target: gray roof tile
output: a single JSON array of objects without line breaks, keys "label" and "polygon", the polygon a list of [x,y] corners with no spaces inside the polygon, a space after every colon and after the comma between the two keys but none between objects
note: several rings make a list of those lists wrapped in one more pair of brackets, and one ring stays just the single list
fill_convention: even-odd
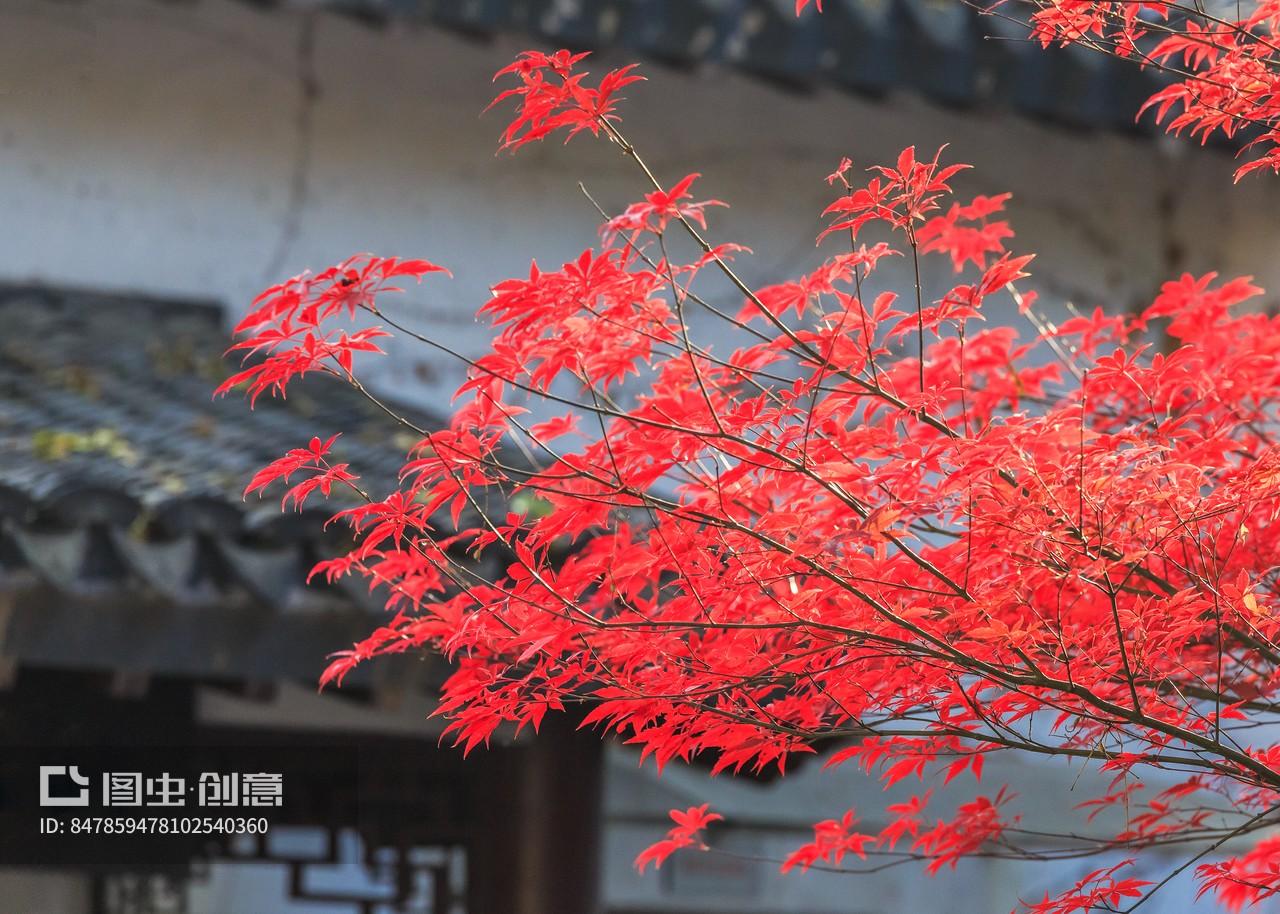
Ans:
[{"label": "gray roof tile", "polygon": [[[914,89],[942,104],[965,107],[1002,106],[1031,117],[1073,125],[1152,133],[1151,117],[1135,125],[1136,105],[1163,84],[1160,74],[1078,48],[1043,50],[1029,42],[1026,28],[1007,20],[1015,10],[1002,7],[996,15],[985,15],[963,0],[825,0],[821,17],[811,10],[796,18],[794,0],[322,0],[322,5],[372,23],[399,19],[434,25],[472,35],[521,34],[541,43],[580,49],[615,48],[680,67],[716,61],[797,89],[828,83],[859,93],[880,94],[899,87]],[[301,7],[299,0],[265,0],[270,6]]]},{"label": "gray roof tile", "polygon": [[[393,485],[404,453],[392,444],[390,421],[358,393],[327,378],[303,379],[288,401],[261,399],[254,411],[235,397],[214,401],[212,391],[234,366],[222,356],[229,339],[218,307],[28,288],[0,288],[0,525],[9,547],[0,551],[10,572],[17,566],[67,593],[86,594],[119,587],[141,587],[179,602],[206,603],[236,589],[277,608],[311,600],[374,605],[349,588],[304,587],[305,571],[340,533],[322,529],[329,511],[319,507],[296,514],[280,514],[276,497],[241,499],[243,489],[254,470],[313,437],[345,432],[333,451],[376,492]],[[417,415],[419,425],[434,425],[434,419]],[[323,410],[301,408],[323,401]]]}]

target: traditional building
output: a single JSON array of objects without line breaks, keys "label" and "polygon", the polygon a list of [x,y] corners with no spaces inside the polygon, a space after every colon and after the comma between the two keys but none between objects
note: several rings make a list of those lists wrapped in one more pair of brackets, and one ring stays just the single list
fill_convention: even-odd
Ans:
[{"label": "traditional building", "polygon": [[[795,19],[793,0],[344,0],[255,4],[230,0],[7,0],[0,10],[0,371],[0,745],[0,907],[29,914],[419,912],[484,914],[841,911],[948,911],[1006,909],[1038,879],[991,864],[916,889],[884,873],[860,889],[827,877],[784,881],[766,861],[802,839],[806,822],[880,801],[876,785],[808,768],[780,783],[710,782],[696,770],[657,775],[560,719],[535,742],[509,742],[461,761],[429,716],[443,667],[429,657],[370,666],[338,694],[313,691],[325,657],[377,624],[379,601],[357,588],[304,584],[308,565],[336,544],[320,513],[287,514],[239,495],[252,469],[313,437],[344,431],[344,452],[365,478],[393,477],[406,441],[362,401],[333,385],[305,385],[283,403],[212,402],[231,318],[268,282],[366,250],[440,261],[457,277],[410,291],[402,313],[468,354],[480,351],[488,332],[472,318],[490,283],[526,272],[530,260],[563,263],[594,242],[598,219],[576,182],[614,211],[645,191],[621,156],[587,140],[493,156],[502,115],[478,116],[493,94],[489,76],[527,45],[596,49],[606,66],[640,59],[650,80],[627,93],[626,129],[666,181],[701,170],[703,190],[734,205],[713,218],[714,237],[753,248],[739,264],[749,282],[768,282],[816,263],[817,215],[830,199],[823,178],[844,154],[869,166],[913,143],[976,165],[961,192],[1014,192],[1010,210],[1020,249],[1038,252],[1035,283],[1047,303],[1132,308],[1182,270],[1250,274],[1279,290],[1274,181],[1232,186],[1230,149],[1201,150],[1162,139],[1132,115],[1154,78],[1124,64],[1078,52],[1041,53],[998,17],[982,17],[958,0],[825,0],[826,14]],[[235,748],[279,752],[293,798],[267,840],[191,842],[182,860],[33,865],[23,793],[38,749],[194,745],[224,762]],[[628,868],[636,850],[662,832],[667,807],[714,800],[734,823],[716,838],[732,855],[697,855],[641,879]],[[398,340],[388,360],[367,366],[380,392],[438,422],[460,367]]]},{"label": "traditional building", "polygon": [[[601,745],[558,719],[539,741],[501,742],[464,763],[460,753],[439,745],[442,726],[429,718],[445,664],[430,656],[356,672],[341,696],[315,694],[314,683],[326,653],[357,640],[380,622],[382,593],[306,580],[311,564],[341,547],[341,532],[323,527],[328,512],[281,513],[275,500],[243,502],[245,473],[340,421],[343,453],[372,489],[394,483],[405,447],[393,423],[348,387],[303,382],[285,401],[261,401],[256,408],[210,398],[213,384],[227,373],[222,309],[208,305],[9,287],[0,295],[0,504],[0,885],[6,910],[33,913],[310,910],[289,903],[347,904],[352,911],[589,911],[595,902]],[[36,760],[88,766],[97,757],[112,771],[124,755],[138,770],[281,768],[285,800],[263,837],[184,836],[165,840],[162,861],[129,855],[110,840],[56,868],[35,833]],[[550,847],[572,857],[569,872],[545,859]]]}]

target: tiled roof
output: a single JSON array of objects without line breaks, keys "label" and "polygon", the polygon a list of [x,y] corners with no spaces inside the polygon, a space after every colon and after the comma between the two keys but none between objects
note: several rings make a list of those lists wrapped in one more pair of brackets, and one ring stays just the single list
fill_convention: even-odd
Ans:
[{"label": "tiled roof", "polygon": [[[256,680],[290,677],[315,680],[327,654],[366,634],[382,601],[360,581],[306,584],[306,573],[317,559],[340,548],[341,529],[324,530],[325,509],[282,515],[276,498],[242,500],[245,482],[258,467],[315,436],[344,432],[333,450],[376,492],[393,483],[410,440],[358,393],[327,378],[305,379],[291,387],[287,402],[262,398],[253,412],[236,396],[214,401],[210,393],[232,366],[221,356],[229,340],[219,307],[29,288],[0,288],[0,643],[0,655],[28,665],[162,672]],[[397,406],[422,427],[436,420]]]},{"label": "tiled roof", "polygon": [[310,524],[279,512],[277,502],[241,503],[248,472],[319,434],[350,431],[338,446],[345,458],[384,482],[394,479],[405,449],[389,446],[389,420],[357,393],[327,379],[303,380],[284,402],[263,397],[251,412],[238,396],[214,400],[211,392],[235,364],[222,356],[230,340],[217,307],[38,289],[0,289],[0,392],[0,515],[73,525],[102,522],[125,528],[141,518],[171,536],[200,532],[241,535],[250,532],[274,539],[290,539],[289,529]]},{"label": "tiled roof", "polygon": [[[826,84],[874,96],[899,88],[913,89],[940,103],[962,107],[1005,106],[1026,115],[1073,125],[1135,131],[1134,117],[1140,103],[1160,85],[1157,74],[1080,48],[1044,51],[1027,40],[1027,28],[1007,18],[1013,7],[999,15],[984,15],[963,0],[826,0],[822,16],[810,11],[796,18],[794,0],[321,0],[324,6],[375,22],[397,19],[424,22],[474,35],[518,33],[547,44],[583,49],[616,48],[681,67],[716,61],[796,89]],[[277,6],[304,6],[297,0],[267,0]]]},{"label": "tiled roof", "polygon": [[[123,620],[130,613],[211,610],[200,618],[217,623],[200,636],[190,627],[155,634],[149,661],[174,669],[211,664],[214,636],[246,653],[232,667],[256,652],[261,670],[272,668],[270,652],[245,640],[247,631],[259,636],[282,617],[328,619],[308,628],[310,668],[371,624],[366,612],[379,606],[362,583],[306,586],[305,573],[318,557],[330,553],[342,531],[322,529],[327,510],[281,515],[276,498],[241,500],[242,489],[253,470],[314,436],[345,432],[334,449],[376,491],[394,480],[409,441],[357,393],[327,378],[301,381],[285,402],[261,399],[253,412],[236,396],[215,402],[210,394],[231,366],[221,358],[229,338],[217,307],[34,289],[0,288],[0,601],[14,592],[26,619],[10,625],[4,653],[65,660],[76,651],[105,665],[141,649]],[[275,627],[272,644],[301,646],[298,633]],[[159,617],[153,614],[141,629],[151,639]],[[49,619],[79,619],[54,627]]]}]

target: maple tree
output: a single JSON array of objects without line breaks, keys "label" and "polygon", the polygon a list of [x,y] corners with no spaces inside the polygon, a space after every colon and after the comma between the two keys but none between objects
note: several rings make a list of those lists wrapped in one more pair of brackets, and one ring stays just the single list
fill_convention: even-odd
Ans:
[{"label": "maple tree", "polygon": [[[619,91],[642,78],[630,66],[592,80],[580,54],[529,51],[497,75],[516,113],[501,142],[511,150],[553,135],[592,134],[634,162],[645,196],[603,224],[600,243],[564,266],[498,282],[481,311],[496,328],[490,350],[470,361],[447,428],[419,428],[376,399],[356,377],[356,357],[392,331],[449,351],[387,309],[394,283],[445,271],[429,261],[364,256],[266,289],[237,328],[247,363],[220,390],[284,396],[293,378],[322,371],[357,387],[417,437],[394,492],[367,492],[353,468],[331,459],[334,438],[292,451],[254,476],[250,493],[283,481],[287,505],[345,488],[358,500],[334,516],[352,529],[353,548],[316,566],[315,576],[359,575],[387,594],[388,619],[364,640],[333,657],[322,685],[377,656],[432,648],[454,661],[439,707],[464,752],[485,743],[501,725],[537,728],[546,714],[585,703],[587,723],[621,736],[659,764],[707,759],[716,773],[780,769],[824,740],[843,743],[824,764],[857,766],[891,784],[928,777],[956,792],[995,752],[1070,758],[1114,775],[1111,789],[1080,804],[1095,813],[1120,804],[1131,811],[1124,831],[1102,838],[1071,837],[1039,859],[1186,845],[1202,889],[1234,911],[1280,892],[1280,839],[1254,835],[1274,823],[1280,787],[1280,750],[1263,727],[1280,708],[1280,620],[1275,557],[1280,546],[1280,452],[1272,442],[1280,393],[1280,320],[1243,307],[1261,291],[1247,279],[1182,275],[1137,314],[1044,313],[1027,283],[1031,257],[1008,250],[1007,195],[953,199],[964,166],[911,149],[862,177],[846,158],[827,179],[833,192],[819,239],[830,255],[814,273],[757,290],[733,269],[744,249],[709,238],[708,210],[723,203],[694,198],[695,175],[664,185],[619,126]],[[864,829],[856,811],[833,811],[782,869],[840,868],[846,859],[878,855],[935,872],[971,855],[1029,856],[1014,793],[998,786],[967,797],[948,814],[931,814],[929,789],[883,810],[884,826]],[[1097,870],[1055,896],[1024,903],[1038,914],[1134,908],[1161,887],[1133,877],[1127,861]],[[1041,2],[1036,26],[1057,37],[1124,28],[1170,3]],[[673,812],[674,828],[636,861],[642,868],[702,842],[717,813],[701,805]],[[919,264],[939,257],[956,276],[949,288],[926,288]],[[983,310],[996,300],[1012,301],[1026,326],[986,324]],[[877,268],[899,257],[915,280],[895,291]],[[1144,799],[1139,779],[1159,769],[1174,785]],[[556,414],[534,422],[530,399]]]},{"label": "maple tree", "polygon": [[1168,84],[1144,103],[1171,134],[1187,134],[1205,144],[1216,135],[1242,146],[1244,161],[1236,171],[1236,180],[1261,168],[1280,172],[1280,1],[1218,2],[1206,0],[1020,0],[990,5],[972,1],[986,12],[1029,24],[1034,39],[1043,45],[1075,45],[1123,59],[1166,75]]}]

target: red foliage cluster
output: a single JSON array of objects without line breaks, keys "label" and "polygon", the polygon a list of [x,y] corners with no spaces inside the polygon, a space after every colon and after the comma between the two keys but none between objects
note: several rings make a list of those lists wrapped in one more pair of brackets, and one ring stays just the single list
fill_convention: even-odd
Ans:
[{"label": "red foliage cluster", "polygon": [[596,87],[586,85],[587,73],[574,72],[575,66],[589,55],[562,50],[550,55],[536,51],[525,51],[514,63],[496,73],[495,80],[508,76],[518,77],[519,85],[501,92],[494,101],[494,106],[510,98],[519,98],[521,111],[502,135],[503,149],[513,149],[542,139],[557,130],[564,129],[569,139],[583,131],[596,135],[613,119],[617,92],[627,85],[644,79],[632,72],[634,65],[608,72]]},{"label": "red foliage cluster", "polygon": [[1142,110],[1154,109],[1157,119],[1173,134],[1187,133],[1205,143],[1217,132],[1228,138],[1245,137],[1251,157],[1236,171],[1237,179],[1262,167],[1280,173],[1280,43],[1280,0],[1258,0],[1221,4],[1171,0],[1015,0],[1011,6],[998,6],[997,13],[1006,15],[1018,5],[1034,8],[1029,18],[1034,37],[1044,45],[1073,43],[1132,60],[1139,65],[1157,68],[1172,76],[1172,83],[1152,96]]},{"label": "red foliage cluster", "polygon": [[642,873],[650,861],[657,867],[673,853],[682,848],[697,845],[706,851],[707,847],[698,840],[698,834],[713,822],[723,820],[721,815],[708,812],[708,803],[695,807],[691,807],[684,811],[672,810],[670,816],[676,824],[668,833],[666,838],[645,849],[636,859],[636,865]]},{"label": "red foliage cluster", "polygon": [[1003,789],[993,798],[981,796],[961,805],[950,819],[938,819],[928,828],[922,815],[930,794],[914,796],[908,802],[887,806],[888,822],[876,835],[855,831],[857,820],[853,810],[847,811],[839,820],[829,819],[814,825],[814,839],[794,851],[780,866],[783,873],[795,868],[805,871],[821,863],[826,868],[838,868],[847,854],[865,860],[869,849],[886,849],[892,853],[904,836],[909,834],[914,840],[909,847],[910,852],[928,861],[925,870],[931,876],[947,865],[954,868],[959,861],[1001,837],[1008,826],[1017,822],[1017,816],[1007,820],[999,810],[1011,797]]},{"label": "red foliage cluster", "polygon": [[280,503],[283,510],[291,500],[295,507],[300,509],[309,496],[318,491],[324,497],[330,497],[334,485],[349,486],[358,479],[348,471],[349,464],[331,464],[326,458],[338,434],[324,441],[317,437],[312,439],[307,448],[293,449],[256,473],[245,490],[245,496],[261,492],[274,483],[279,482],[288,483],[295,474],[303,474],[303,480],[287,489]]},{"label": "red foliage cluster", "polygon": [[662,233],[673,219],[684,219],[693,221],[705,229],[706,225],[705,209],[711,206],[726,206],[721,200],[691,201],[690,190],[700,175],[692,174],[685,177],[668,191],[659,189],[646,194],[643,201],[631,205],[621,214],[613,218],[606,224],[605,241],[610,242],[617,233],[629,233],[634,241],[643,232]]},{"label": "red foliage cluster", "polygon": [[[985,757],[1008,751],[1081,758],[1117,775],[1114,792],[1087,800],[1098,810],[1122,804],[1135,812],[1126,830],[1088,846],[1101,851],[1249,834],[1280,800],[1280,752],[1257,725],[1280,709],[1280,621],[1275,570],[1280,540],[1280,453],[1272,439],[1280,393],[1280,320],[1239,307],[1260,291],[1248,281],[1182,276],[1137,315],[1071,313],[1057,324],[1035,313],[1033,297],[1017,290],[1031,258],[1009,253],[1004,195],[944,206],[959,167],[908,151],[858,184],[842,162],[826,238],[848,241],[812,274],[757,291],[741,281],[728,260],[737,249],[705,239],[705,204],[689,203],[690,177],[668,189],[654,181],[643,200],[605,226],[604,244],[557,268],[499,282],[482,310],[496,327],[491,349],[472,363],[448,428],[420,431],[396,492],[372,494],[338,517],[354,529],[354,548],[316,569],[331,577],[354,573],[388,589],[389,620],[329,667],[327,683],[374,656],[433,648],[455,661],[439,709],[467,751],[507,724],[537,728],[546,713],[584,702],[587,722],[618,735],[660,764],[706,758],[717,772],[781,768],[821,739],[847,742],[829,764],[855,763],[887,782],[982,773]],[[403,331],[375,300],[389,279],[439,270],[423,261],[363,259],[273,288],[256,302],[238,349],[269,354],[230,382],[283,394],[290,377],[330,364],[352,383],[350,355],[375,333],[330,328],[361,313]],[[924,796],[888,807],[885,827],[860,833],[852,813],[825,822],[783,866],[804,869],[909,843],[930,872],[974,853],[1018,853],[1016,798],[999,788],[927,821]],[[575,69],[581,55],[528,53],[508,70],[518,111],[503,143],[512,147],[553,134],[603,133],[652,175],[611,117],[617,88],[637,78],[624,68],[589,89]],[[1235,908],[1273,893],[1280,882],[1270,842],[1199,870],[1204,886]],[[250,490],[299,472],[321,480],[286,495],[296,503],[351,479],[317,441],[260,473]],[[1097,872],[1031,911],[1083,911],[1137,896],[1147,883],[1117,876],[1119,867]],[[883,257],[938,258],[959,274],[951,288],[910,290],[905,306],[876,269]],[[702,806],[674,815],[676,827],[637,861],[660,863],[718,817]],[[1177,787],[1144,804],[1125,777],[1155,768],[1181,774]],[[736,318],[695,285],[709,269],[742,301]],[[1016,303],[1032,329],[984,323],[994,300]],[[523,402],[550,404],[559,415],[531,425]],[[685,314],[704,310],[719,329],[700,336]],[[679,239],[693,243],[690,258],[675,257]]]},{"label": "red foliage cluster", "polygon": [[1151,882],[1132,878],[1117,878],[1116,874],[1133,864],[1130,859],[1107,868],[1093,871],[1080,880],[1070,889],[1054,897],[1046,895],[1042,901],[1027,905],[1026,914],[1084,914],[1096,911],[1120,911],[1125,899],[1141,899],[1143,890]]},{"label": "red foliage cluster", "polygon": [[242,352],[248,365],[224,381],[215,392],[218,397],[244,385],[252,403],[266,390],[284,397],[290,380],[314,371],[325,371],[350,377],[356,352],[381,353],[375,340],[389,335],[375,326],[353,330],[324,328],[326,324],[339,315],[355,316],[358,309],[369,309],[379,293],[399,290],[388,284],[400,277],[421,278],[431,272],[448,272],[425,261],[357,255],[316,275],[305,274],[271,287],[257,296],[249,313],[235,326],[234,333],[250,335],[232,346],[230,351]]}]

